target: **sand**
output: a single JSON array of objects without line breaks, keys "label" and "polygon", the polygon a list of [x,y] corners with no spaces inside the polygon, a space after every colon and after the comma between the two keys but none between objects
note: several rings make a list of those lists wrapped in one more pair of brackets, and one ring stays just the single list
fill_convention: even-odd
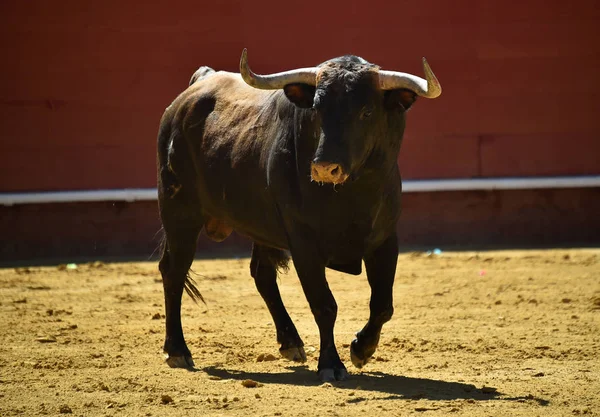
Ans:
[{"label": "sand", "polygon": [[350,373],[349,381],[321,384],[316,374],[318,351],[318,331],[293,269],[279,278],[282,297],[306,345],[308,360],[303,366],[280,358],[273,323],[249,273],[249,259],[199,260],[194,263],[198,286],[208,305],[196,305],[184,295],[183,328],[197,368],[193,371],[168,368],[163,357],[164,317],[162,286],[156,263],[94,263],[78,265],[0,269],[0,416],[73,414],[79,416],[318,416],[416,415],[433,416],[535,416],[600,415],[600,249],[565,249],[479,252],[406,253],[399,256],[395,288],[395,316],[383,329],[380,345],[372,361],[360,370],[353,367],[349,357],[349,344],[368,317],[369,288],[365,278],[329,271],[328,278],[339,307],[335,333],[338,350]]}]

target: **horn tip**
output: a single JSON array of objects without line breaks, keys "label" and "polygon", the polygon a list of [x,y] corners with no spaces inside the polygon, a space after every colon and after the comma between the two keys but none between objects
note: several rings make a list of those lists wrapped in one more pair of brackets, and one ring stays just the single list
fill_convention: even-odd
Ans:
[{"label": "horn tip", "polygon": [[248,65],[247,52],[247,48],[244,48],[240,60],[240,65],[239,70],[242,77],[245,82],[250,86],[254,86],[255,82],[253,73],[250,69]]},{"label": "horn tip", "polygon": [[422,57],[423,66],[426,74],[428,85],[428,91],[432,86],[435,93],[431,98],[435,98],[441,95],[442,91],[442,88],[440,83],[433,73],[432,69],[430,67],[426,58]]},{"label": "horn tip", "polygon": [[247,50],[248,49],[244,48],[241,55],[240,62],[240,73],[244,74],[246,72],[247,62]]}]

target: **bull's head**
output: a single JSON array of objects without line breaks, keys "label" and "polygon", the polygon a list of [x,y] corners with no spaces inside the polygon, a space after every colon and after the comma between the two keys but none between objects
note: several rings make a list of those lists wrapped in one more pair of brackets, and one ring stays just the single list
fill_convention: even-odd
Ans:
[{"label": "bull's head", "polygon": [[[417,96],[436,98],[441,94],[441,87],[424,57],[423,64],[426,79],[405,73],[379,70],[377,66],[355,56],[347,56],[331,60],[313,68],[304,68],[268,75],[256,75],[250,69],[247,62],[247,52],[244,48],[240,64],[240,72],[245,82],[253,87],[261,89],[283,89],[287,98],[299,108],[313,108],[320,120],[321,131],[318,144],[312,161],[311,176],[314,181],[337,184],[342,183],[365,162],[383,131],[391,112],[402,118],[401,130],[403,130],[404,112],[410,108]],[[404,131],[400,131],[396,134],[401,137]]]}]

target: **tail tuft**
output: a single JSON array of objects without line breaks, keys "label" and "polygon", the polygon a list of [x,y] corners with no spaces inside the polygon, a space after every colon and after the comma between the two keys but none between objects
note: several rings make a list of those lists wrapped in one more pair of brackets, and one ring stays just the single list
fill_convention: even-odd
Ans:
[{"label": "tail tuft", "polygon": [[185,281],[184,286],[186,292],[195,303],[198,304],[198,300],[202,301],[206,306],[206,302],[203,297],[199,290],[197,289],[195,280],[190,276],[190,271],[188,271]]},{"label": "tail tuft", "polygon": [[290,258],[288,254],[284,251],[280,250],[270,250],[268,254],[269,261],[274,265],[278,273],[287,273],[289,270],[289,262]]}]

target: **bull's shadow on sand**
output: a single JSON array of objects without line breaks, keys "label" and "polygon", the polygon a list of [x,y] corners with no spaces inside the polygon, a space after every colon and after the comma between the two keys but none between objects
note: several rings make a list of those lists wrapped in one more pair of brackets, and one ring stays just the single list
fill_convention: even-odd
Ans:
[{"label": "bull's shadow on sand", "polygon": [[[483,390],[471,384],[456,382],[448,382],[434,379],[416,378],[387,374],[380,372],[362,372],[355,374],[351,374],[348,380],[333,383],[337,388],[353,390],[358,389],[386,394],[390,394],[382,399],[398,399],[459,400],[459,399],[479,401],[497,400],[527,402],[531,401],[543,406],[548,405],[549,401],[529,395],[514,397],[510,397],[494,390]],[[244,380],[248,379],[265,384],[282,384],[304,386],[318,386],[322,384],[314,371],[305,366],[296,366],[286,367],[287,372],[274,373],[248,372],[211,366],[198,369],[213,377],[225,379]],[[359,396],[356,401],[361,401]]]}]

